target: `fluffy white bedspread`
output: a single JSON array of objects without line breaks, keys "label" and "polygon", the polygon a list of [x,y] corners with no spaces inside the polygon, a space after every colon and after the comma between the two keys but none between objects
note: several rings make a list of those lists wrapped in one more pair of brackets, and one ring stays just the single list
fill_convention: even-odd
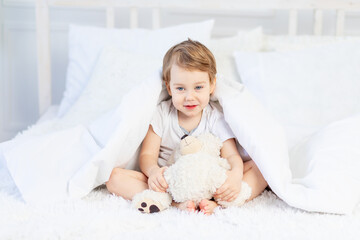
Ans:
[{"label": "fluffy white bedspread", "polygon": [[[137,151],[147,131],[150,120],[157,104],[167,96],[157,72],[125,95],[117,108],[86,124],[79,122],[59,119],[42,123],[18,136],[13,140],[0,145],[1,154],[22,197],[27,203],[51,202],[82,198],[89,194],[91,190],[108,180],[112,168],[116,166],[132,168],[135,164]],[[236,82],[218,81],[217,88],[213,98],[219,101],[223,109],[225,118],[239,141],[256,163],[275,194],[291,206],[309,211],[333,213],[351,213],[359,201],[360,191],[360,181],[357,174],[360,170],[360,151],[345,152],[341,159],[328,152],[320,157],[305,154],[290,165],[286,139],[283,129],[247,90],[244,86]],[[360,115],[346,121],[347,129],[336,132],[340,136],[352,137],[354,146],[360,146]],[[238,215],[250,210],[257,211],[256,203],[263,201],[259,199],[250,204],[248,208],[222,211],[218,216],[224,219],[225,225],[230,228],[236,228],[241,225],[237,218],[227,220],[226,215],[233,211],[238,211]],[[139,228],[139,224],[150,230],[163,221],[151,222],[152,217],[143,217],[149,221],[135,224],[122,225],[127,233]],[[124,210],[127,203],[119,200],[119,206],[113,208],[122,216]],[[114,197],[100,195],[108,202],[116,201]],[[329,142],[324,149],[337,147],[336,143]],[[275,201],[275,204],[283,204],[273,196],[265,201]],[[303,149],[294,159],[307,151],[305,143]],[[210,225],[213,218],[207,218],[206,222]],[[89,205],[102,203],[90,201]],[[161,214],[168,217],[171,212]],[[185,229],[191,227],[184,223]],[[234,220],[234,225],[227,223]],[[339,146],[345,150],[347,146]],[[269,215],[271,210],[265,210]],[[94,217],[93,222],[99,221]]]},{"label": "fluffy white bedspread", "polygon": [[[0,169],[0,239],[84,239],[88,240],[95,239],[129,239],[133,240],[140,239],[245,239],[266,239],[270,240],[289,239],[321,239],[334,240],[343,239],[347,240],[360,239],[360,206],[350,215],[342,215],[311,213],[291,207],[272,193],[267,191],[257,198],[239,208],[219,209],[211,216],[205,216],[201,213],[189,214],[173,208],[157,214],[143,214],[132,208],[130,202],[110,194],[104,189],[95,189],[83,199],[63,202],[40,204],[26,204],[18,200],[20,195],[7,172]],[[44,188],[43,195],[47,194]]]}]

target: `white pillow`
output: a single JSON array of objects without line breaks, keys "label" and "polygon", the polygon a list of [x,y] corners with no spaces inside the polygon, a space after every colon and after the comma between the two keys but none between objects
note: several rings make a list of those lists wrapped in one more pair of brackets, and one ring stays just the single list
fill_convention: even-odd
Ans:
[{"label": "white pillow", "polygon": [[297,50],[317,46],[344,41],[360,41],[360,37],[348,36],[324,36],[302,35],[293,36],[285,35],[263,35],[263,51],[278,51]]},{"label": "white pillow", "polygon": [[62,120],[66,122],[73,123],[75,122],[83,124],[87,124],[91,122],[102,114],[116,107],[121,101],[124,95],[132,88],[139,84],[155,72],[158,72],[161,67],[162,61],[158,58],[138,53],[131,53],[121,50],[115,46],[109,46],[104,48],[96,65],[90,80],[82,92],[80,96],[65,114]]},{"label": "white pillow", "polygon": [[159,59],[161,59],[168,49],[175,44],[190,38],[201,42],[207,44],[210,38],[211,32],[214,23],[214,19],[202,22],[185,24],[156,30],[140,29],[108,29],[104,28],[70,25],[69,32],[69,63],[67,72],[66,87],[63,98],[60,104],[58,115],[60,117],[64,115],[80,95],[89,80],[97,59],[104,46],[111,45],[115,45],[121,49],[137,53],[142,53],[148,55],[153,55]]},{"label": "white pillow", "polygon": [[208,47],[211,50],[215,57],[217,65],[217,76],[226,80],[235,80],[241,82],[238,74],[236,70],[235,61],[233,56],[233,52],[238,51],[261,51],[263,44],[263,33],[261,27],[258,27],[248,32],[242,32],[237,34],[237,36],[225,38],[213,39],[210,40]]},{"label": "white pillow", "polygon": [[284,126],[287,133],[290,148],[300,140],[314,132],[321,127],[332,122],[346,117],[360,111],[360,42],[343,42],[295,51],[252,53],[235,52],[237,68],[243,82],[261,101],[266,107]]},{"label": "white pillow", "polygon": [[321,203],[324,207],[337,201],[339,206],[343,206],[345,212],[351,212],[360,199],[360,114],[353,116],[333,123],[323,128],[300,143],[293,148],[290,153],[290,166],[292,170],[294,183],[306,186],[313,189],[321,190],[322,195],[329,200]]}]

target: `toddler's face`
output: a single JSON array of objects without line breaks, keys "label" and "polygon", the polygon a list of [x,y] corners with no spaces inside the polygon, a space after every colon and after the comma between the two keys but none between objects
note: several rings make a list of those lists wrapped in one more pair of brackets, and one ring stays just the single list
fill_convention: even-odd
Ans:
[{"label": "toddler's face", "polygon": [[198,116],[207,105],[210,99],[210,94],[214,91],[215,87],[215,80],[213,84],[210,84],[209,76],[207,72],[197,70],[189,71],[174,64],[171,69],[170,76],[170,83],[166,84],[168,92],[172,97],[172,102],[175,107],[183,117],[193,117]]}]

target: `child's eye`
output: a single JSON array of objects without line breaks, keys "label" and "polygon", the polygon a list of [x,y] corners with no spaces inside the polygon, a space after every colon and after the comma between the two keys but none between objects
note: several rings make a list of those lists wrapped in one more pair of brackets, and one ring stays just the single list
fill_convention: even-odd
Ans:
[{"label": "child's eye", "polygon": [[180,91],[183,91],[185,89],[182,87],[177,87],[176,89]]},{"label": "child's eye", "polygon": [[196,86],[195,88],[196,90],[200,90],[204,87],[202,86]]}]

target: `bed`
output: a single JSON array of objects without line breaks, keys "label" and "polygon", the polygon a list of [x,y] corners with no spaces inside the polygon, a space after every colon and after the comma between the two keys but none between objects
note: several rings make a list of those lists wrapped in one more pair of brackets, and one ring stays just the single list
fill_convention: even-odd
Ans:
[{"label": "bed", "polygon": [[[37,123],[11,140],[0,144],[0,205],[1,239],[144,239],[200,239],[205,238],[294,239],[358,239],[360,235],[360,179],[358,175],[360,168],[360,80],[360,36],[344,36],[347,11],[360,11],[360,1],[229,1],[96,1],[36,0],[38,60],[38,80],[39,112],[43,114]],[[240,208],[218,209],[213,216],[205,216],[200,213],[189,214],[172,209],[157,214],[145,215],[132,208],[130,202],[109,193],[103,185],[114,166],[135,169],[138,150],[155,106],[163,96],[162,86],[158,79],[163,54],[172,45],[188,37],[204,42],[216,56],[218,67],[218,88],[214,97],[224,108],[224,113],[237,138],[257,164],[272,189]],[[239,31],[236,35],[224,38],[211,38],[214,19],[161,28],[161,10],[170,8],[193,10],[229,11],[255,9],[285,10],[289,12],[287,33],[277,36],[265,34],[261,27]],[[49,28],[50,24],[49,7],[102,8],[106,13],[106,28],[75,25],[69,26],[69,58],[65,94],[59,106],[51,104],[51,62]],[[298,12],[303,9],[314,11],[313,36],[297,36]],[[323,14],[327,10],[336,11],[335,36],[322,36]],[[129,8],[130,29],[115,29],[116,8]],[[151,9],[153,30],[138,28],[139,8]]]}]

